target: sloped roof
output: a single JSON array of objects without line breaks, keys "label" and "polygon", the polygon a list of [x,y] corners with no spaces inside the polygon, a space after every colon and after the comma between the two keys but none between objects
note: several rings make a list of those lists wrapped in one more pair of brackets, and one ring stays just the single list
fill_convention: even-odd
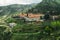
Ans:
[{"label": "sloped roof", "polygon": [[30,15],[29,13],[27,17],[27,14],[19,14],[20,17],[24,17],[35,18],[39,18],[39,17],[44,15],[42,14],[34,14],[30,13]]}]

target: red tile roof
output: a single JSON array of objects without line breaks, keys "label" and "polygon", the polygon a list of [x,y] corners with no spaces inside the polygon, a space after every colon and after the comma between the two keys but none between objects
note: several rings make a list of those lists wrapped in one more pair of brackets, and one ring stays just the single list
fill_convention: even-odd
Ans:
[{"label": "red tile roof", "polygon": [[[31,14],[28,14],[28,17],[31,18],[38,18],[44,14],[35,14],[29,13]],[[22,17],[26,17],[27,15],[27,14],[21,14],[18,16]]]}]

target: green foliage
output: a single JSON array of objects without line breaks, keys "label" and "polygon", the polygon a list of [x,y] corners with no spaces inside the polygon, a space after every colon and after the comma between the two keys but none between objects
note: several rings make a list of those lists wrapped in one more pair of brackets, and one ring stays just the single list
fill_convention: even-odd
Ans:
[{"label": "green foliage", "polygon": [[16,22],[16,20],[12,18],[7,18],[9,19],[5,20],[8,24],[9,23]]},{"label": "green foliage", "polygon": [[21,4],[15,4],[11,5],[5,6],[0,6],[0,11],[1,9],[0,16],[8,15],[8,16],[12,14],[15,14],[16,12],[19,13],[28,11],[28,9],[30,9],[36,5],[34,4],[25,5]]},{"label": "green foliage", "polygon": [[[11,36],[11,34],[9,34],[8,34],[10,32],[6,33],[5,36],[6,37],[7,34],[9,35],[10,35],[10,36],[8,36],[10,38],[12,39],[10,40],[45,40],[43,39],[48,40],[54,40],[52,39],[56,40],[59,39],[60,29],[60,21],[46,21],[42,23],[38,23],[38,24],[33,22],[31,23],[26,22],[25,24],[22,20],[20,20],[11,18],[11,19],[6,20],[10,22],[7,23],[11,22],[15,22],[17,25],[14,27],[12,29],[13,34],[12,37]],[[7,39],[9,38],[5,38],[6,39]],[[18,21],[17,22],[17,20],[18,20]],[[36,35],[36,33],[37,33],[37,34]]]},{"label": "green foliage", "polygon": [[40,30],[40,26],[37,27],[36,25],[32,24],[18,24],[13,28],[13,32],[25,33],[29,33],[38,32]]},{"label": "green foliage", "polygon": [[3,40],[3,38],[5,27],[0,26],[0,40]]},{"label": "green foliage", "polygon": [[[15,19],[11,19],[12,21],[10,21],[10,19],[6,21],[10,21],[10,22],[16,22],[17,25],[15,27],[12,28],[12,31],[13,33],[12,33],[13,34],[11,38],[11,33],[8,32],[4,34],[5,35],[4,37],[6,38],[3,38],[8,40],[8,38],[5,36],[8,35],[9,38],[10,38],[11,40],[57,40],[58,39],[59,40],[60,39],[60,21],[45,21],[41,23],[34,23],[34,22],[31,22],[31,23],[30,22],[28,23],[28,22],[24,23],[22,20],[19,20],[17,19],[15,20]],[[18,20],[18,21],[17,21]]]},{"label": "green foliage", "polygon": [[[22,24],[18,25],[17,26],[13,28],[13,36],[12,37],[11,40],[57,40],[58,39],[59,40],[60,39],[59,37],[59,34],[60,34],[60,21],[51,21],[51,22],[48,22],[47,21],[42,23],[42,25],[40,26],[32,23],[31,24],[26,24],[25,23],[21,25]],[[41,26],[42,26],[42,27]],[[37,31],[36,31],[37,30]],[[23,38],[24,38],[24,39]]]},{"label": "green foliage", "polygon": [[[51,1],[51,2],[43,2],[46,0],[43,0],[43,1],[36,5],[37,6],[27,11],[31,13],[44,13],[44,15],[47,11],[51,11],[50,12],[49,14],[54,15],[59,15],[60,13],[59,9],[60,11],[60,4],[59,3],[54,1],[52,2],[52,0]],[[53,11],[54,11],[54,12],[53,13]]]},{"label": "green foliage", "polygon": [[49,14],[45,14],[44,19],[47,20],[50,18]]},{"label": "green foliage", "polygon": [[[6,20],[4,20],[8,23],[12,23],[13,22],[17,24],[16,26],[11,29],[13,31],[11,32],[10,33],[9,28],[5,33],[6,28],[2,26],[0,28],[0,40],[60,40],[60,21],[44,21],[46,22],[41,23],[37,24],[39,23],[32,23],[34,22],[30,23],[26,23],[28,22],[24,23],[23,20],[17,19],[9,18]],[[31,8],[33,9],[30,8],[34,5],[15,5],[17,4],[13,5],[10,5],[6,7],[0,7],[0,9],[4,10],[0,13],[1,15],[5,15],[7,12],[7,14],[10,13],[8,14],[12,13],[10,14],[15,13],[18,12],[16,13],[21,12],[26,12],[26,11],[34,13],[42,13],[40,12],[45,13],[48,11],[50,11],[50,13],[48,13],[54,15],[60,14],[60,4],[55,3],[57,2],[46,3],[42,2],[40,3],[35,7]],[[45,15],[45,18],[46,20],[50,17],[48,16],[50,15]],[[55,13],[52,12],[53,10],[54,12]],[[31,10],[27,10],[30,9],[31,9]],[[56,13],[57,13],[58,14],[56,14]],[[12,34],[13,34],[13,35],[12,36]]]},{"label": "green foliage", "polygon": [[55,26],[59,27],[60,25],[60,21],[53,21],[55,22],[51,22],[52,27],[53,26]]},{"label": "green foliage", "polygon": [[12,39],[10,40],[38,40],[39,34],[38,36],[39,33],[36,34],[32,33],[33,34],[29,33],[25,33],[19,34],[20,33],[15,33],[12,37]]},{"label": "green foliage", "polygon": [[9,32],[5,32],[6,28],[7,27],[1,26],[0,27],[0,40],[10,40],[11,36],[11,32],[7,31]]}]

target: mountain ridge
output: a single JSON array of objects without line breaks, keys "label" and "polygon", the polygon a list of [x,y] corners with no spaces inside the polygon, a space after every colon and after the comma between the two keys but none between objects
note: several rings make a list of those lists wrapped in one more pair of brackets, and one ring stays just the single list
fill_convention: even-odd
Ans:
[{"label": "mountain ridge", "polygon": [[31,4],[27,5],[17,4],[11,4],[13,5],[4,6],[0,6],[0,16],[9,14],[13,14],[17,12],[17,13],[21,12],[25,12],[29,9],[30,9],[36,5],[37,4]]},{"label": "mountain ridge", "polygon": [[[33,13],[47,13],[47,11],[50,11],[51,16],[52,15],[59,14],[60,12],[59,13],[60,8],[60,4],[58,2],[50,0],[52,1],[48,2],[43,2],[46,0],[43,0],[43,1],[37,4],[36,7],[32,8],[33,9],[28,10],[28,12]],[[54,13],[51,12],[54,11]]]}]

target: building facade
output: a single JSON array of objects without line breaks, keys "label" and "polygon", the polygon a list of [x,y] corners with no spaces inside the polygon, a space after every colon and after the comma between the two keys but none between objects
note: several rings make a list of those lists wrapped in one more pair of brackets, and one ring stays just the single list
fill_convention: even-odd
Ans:
[{"label": "building facade", "polygon": [[24,18],[26,22],[27,21],[39,21],[43,20],[44,14],[34,14],[31,13],[27,14],[22,14],[18,15],[21,17],[19,18]]}]

